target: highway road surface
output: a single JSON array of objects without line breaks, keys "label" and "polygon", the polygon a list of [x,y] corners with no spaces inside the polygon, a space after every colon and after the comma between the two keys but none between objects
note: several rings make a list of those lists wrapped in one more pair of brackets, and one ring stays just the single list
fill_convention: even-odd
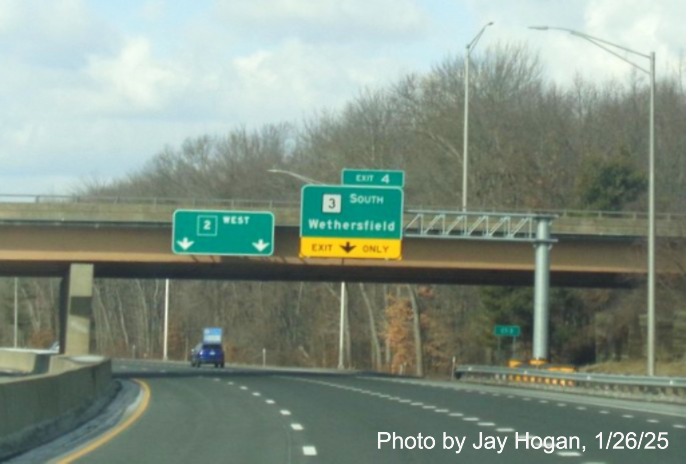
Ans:
[{"label": "highway road surface", "polygon": [[143,392],[129,416],[129,421],[117,427],[115,432],[67,453],[52,462],[107,463],[357,463],[588,463],[657,464],[686,462],[685,406],[652,405],[527,390],[467,385],[456,382],[428,382],[353,374],[251,369],[236,367],[195,369],[179,363],[120,361],[113,363],[117,377],[127,382],[138,378]]}]

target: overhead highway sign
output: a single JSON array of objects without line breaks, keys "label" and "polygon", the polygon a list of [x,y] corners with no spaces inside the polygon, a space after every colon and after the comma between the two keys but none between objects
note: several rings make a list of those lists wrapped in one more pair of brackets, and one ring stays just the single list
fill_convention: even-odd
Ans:
[{"label": "overhead highway sign", "polygon": [[172,251],[176,254],[251,256],[272,256],[274,248],[274,214],[269,212],[226,211],[204,210],[176,210],[173,217]]},{"label": "overhead highway sign", "polygon": [[403,191],[397,187],[388,188],[332,185],[307,185],[302,188],[300,256],[307,257],[362,258],[379,259],[400,259],[403,218]]}]

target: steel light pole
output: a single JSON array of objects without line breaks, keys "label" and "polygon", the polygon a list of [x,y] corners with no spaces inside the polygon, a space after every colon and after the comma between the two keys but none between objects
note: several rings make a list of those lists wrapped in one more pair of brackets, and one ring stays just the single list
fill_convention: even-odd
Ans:
[{"label": "steel light pole", "polygon": [[[543,31],[552,30],[564,31],[587,41],[613,55],[648,75],[650,79],[649,125],[648,196],[648,243],[647,316],[647,376],[655,376],[655,279],[656,275],[655,258],[656,227],[655,222],[655,142],[654,138],[655,120],[654,116],[655,108],[655,52],[645,54],[614,43],[573,30],[567,28],[543,26],[531,26],[530,29]],[[649,69],[642,67],[631,61],[619,53],[615,49],[635,55],[649,60]]]},{"label": "steel light pole", "polygon": [[[347,303],[346,282],[342,281],[340,291],[340,319],[339,342],[338,369],[344,369],[344,343]],[[321,185],[324,183],[294,172],[278,169],[269,169],[267,172],[287,175],[307,184],[314,184]]]},{"label": "steel light pole", "polygon": [[14,283],[14,313],[13,336],[13,344],[14,348],[18,348],[18,289],[19,279],[15,276]]},{"label": "steel light pole", "polygon": [[464,80],[465,84],[464,107],[463,149],[463,166],[462,189],[462,210],[466,212],[467,206],[467,193],[468,171],[468,124],[469,102],[469,70],[470,54],[487,27],[493,25],[493,21],[485,24],[478,34],[466,45],[464,62],[465,68],[465,73]]},{"label": "steel light pole", "polygon": [[170,283],[169,279],[165,279],[164,307],[164,319],[163,326],[164,324],[163,332],[164,330],[163,341],[163,360],[166,361],[168,360],[168,347],[169,325],[169,317],[170,287]]}]

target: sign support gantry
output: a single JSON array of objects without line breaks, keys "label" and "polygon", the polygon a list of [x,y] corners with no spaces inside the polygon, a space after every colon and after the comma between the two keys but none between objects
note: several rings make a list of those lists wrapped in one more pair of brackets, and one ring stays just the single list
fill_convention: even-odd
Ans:
[{"label": "sign support gantry", "polygon": [[535,249],[534,303],[533,326],[533,342],[532,357],[536,360],[548,360],[548,353],[549,296],[550,272],[550,249],[556,241],[550,237],[551,223],[557,217],[552,215],[512,213],[480,212],[465,212],[408,210],[404,213],[411,216],[404,229],[404,237],[462,239],[519,242],[532,243]]}]

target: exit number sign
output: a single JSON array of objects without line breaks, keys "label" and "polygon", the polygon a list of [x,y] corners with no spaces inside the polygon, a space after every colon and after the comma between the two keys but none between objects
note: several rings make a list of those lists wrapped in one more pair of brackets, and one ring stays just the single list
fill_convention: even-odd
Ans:
[{"label": "exit number sign", "polygon": [[404,171],[394,170],[370,170],[342,169],[341,182],[344,185],[353,185],[391,187],[398,187],[403,188],[404,184]]}]

